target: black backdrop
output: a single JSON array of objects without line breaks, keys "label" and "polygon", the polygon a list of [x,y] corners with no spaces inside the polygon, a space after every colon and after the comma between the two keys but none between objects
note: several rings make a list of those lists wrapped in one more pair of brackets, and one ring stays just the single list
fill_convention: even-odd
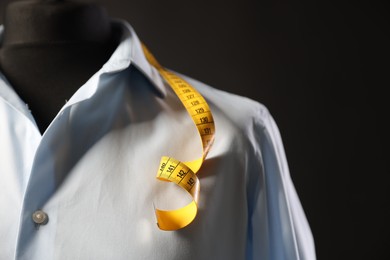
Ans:
[{"label": "black backdrop", "polygon": [[[387,128],[385,123],[388,119],[387,96],[383,93],[389,86],[389,23],[386,19],[389,14],[388,7],[383,4],[354,1],[350,3],[322,1],[302,1],[218,0],[181,1],[177,0],[131,0],[127,1],[111,0],[100,0],[95,2],[104,6],[110,15],[128,20],[136,30],[138,34],[165,66],[193,77],[217,88],[249,97],[259,101],[268,107],[279,125],[285,146],[292,177],[314,234],[318,259],[388,259],[389,230],[389,186],[385,179],[389,173]],[[1,0],[0,7],[2,12],[9,1]],[[3,22],[3,12],[0,17]]]}]

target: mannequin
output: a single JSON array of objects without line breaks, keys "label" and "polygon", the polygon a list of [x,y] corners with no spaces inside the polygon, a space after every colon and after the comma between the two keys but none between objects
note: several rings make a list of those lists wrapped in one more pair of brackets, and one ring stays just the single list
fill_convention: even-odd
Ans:
[{"label": "mannequin", "polygon": [[83,85],[109,58],[117,46],[118,42],[116,30],[111,26],[109,18],[104,9],[94,4],[78,3],[71,1],[31,1],[25,0],[10,3],[5,10],[4,32],[0,52],[0,69],[22,100],[27,103],[37,123],[39,130],[43,133],[65,103],[79,87]]}]

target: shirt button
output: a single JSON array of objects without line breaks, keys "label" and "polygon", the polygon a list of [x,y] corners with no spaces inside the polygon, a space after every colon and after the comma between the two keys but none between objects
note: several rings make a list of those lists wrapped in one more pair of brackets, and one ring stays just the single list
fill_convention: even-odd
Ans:
[{"label": "shirt button", "polygon": [[49,219],[47,214],[41,210],[37,210],[32,214],[32,218],[35,224],[40,225],[45,225],[47,224]]}]

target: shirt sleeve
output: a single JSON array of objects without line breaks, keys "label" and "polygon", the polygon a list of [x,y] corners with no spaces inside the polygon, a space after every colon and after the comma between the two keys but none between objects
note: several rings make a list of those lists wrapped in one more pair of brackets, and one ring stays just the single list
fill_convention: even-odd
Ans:
[{"label": "shirt sleeve", "polygon": [[249,174],[248,183],[248,233],[246,255],[247,260],[312,260],[316,258],[315,253],[313,237],[305,215],[291,179],[285,154],[280,134],[277,125],[267,109],[262,108],[259,115],[254,118],[252,136],[251,138],[253,153],[248,161]]}]

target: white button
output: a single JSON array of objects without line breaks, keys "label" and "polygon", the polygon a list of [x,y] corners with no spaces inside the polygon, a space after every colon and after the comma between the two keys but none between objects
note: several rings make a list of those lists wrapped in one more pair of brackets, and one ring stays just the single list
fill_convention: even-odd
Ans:
[{"label": "white button", "polygon": [[48,215],[44,212],[42,210],[38,210],[36,211],[32,214],[32,218],[34,222],[35,223],[39,225],[46,225],[48,222]]}]

